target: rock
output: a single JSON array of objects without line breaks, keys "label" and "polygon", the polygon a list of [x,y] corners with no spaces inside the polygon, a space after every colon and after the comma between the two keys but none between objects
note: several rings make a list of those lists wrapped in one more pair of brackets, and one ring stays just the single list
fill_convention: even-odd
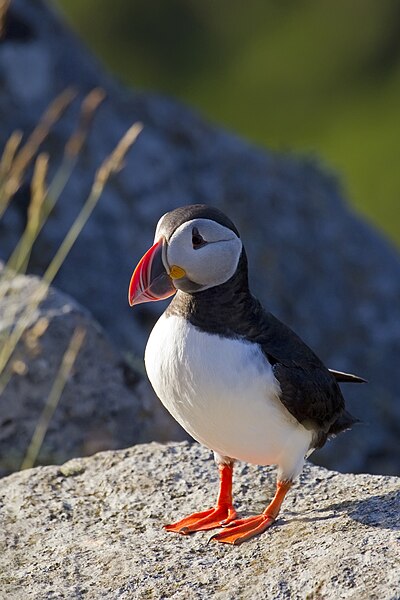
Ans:
[{"label": "rock", "polygon": [[[10,6],[5,38],[0,47],[0,141],[4,142],[14,128],[30,131],[49,102],[68,85],[74,85],[81,97],[95,86],[103,86],[109,97],[99,110],[83,156],[32,254],[31,272],[41,273],[85,199],[95,170],[132,121],[141,120],[145,128],[126,161],[126,167],[107,188],[95,212],[59,274],[56,284],[90,310],[120,347],[141,353],[150,328],[163,308],[161,304],[147,304],[130,311],[126,301],[126,291],[132,269],[153,238],[154,227],[160,215],[178,205],[196,202],[212,203],[227,212],[239,227],[248,252],[253,289],[265,305],[300,334],[332,368],[357,372],[369,380],[369,386],[346,388],[349,409],[366,423],[314,456],[320,462],[343,470],[397,473],[399,469],[400,404],[397,400],[400,380],[400,263],[397,253],[370,227],[349,210],[333,177],[319,168],[313,161],[264,152],[209,124],[178,103],[163,97],[125,90],[110,79],[44,1],[14,0]],[[24,187],[13,201],[0,225],[0,256],[7,256],[25,224],[28,187]],[[78,103],[74,104],[53,130],[46,147],[51,150],[53,171],[65,144],[76,123]]]},{"label": "rock", "polygon": [[[183,536],[165,532],[161,525],[195,510],[207,508],[214,502],[217,485],[217,472],[209,453],[196,444],[162,445],[153,443],[125,450],[102,453],[88,459],[75,459],[62,467],[43,467],[14,474],[0,481],[0,587],[5,598],[43,598],[128,599],[169,598],[190,600],[204,598],[229,599],[345,599],[394,600],[399,597],[400,568],[398,559],[400,480],[394,477],[363,475],[345,475],[308,465],[285,501],[281,516],[275,525],[263,535],[237,547],[209,542],[210,531]],[[234,487],[237,507],[244,516],[262,510],[274,492],[275,476],[271,469],[252,467],[239,463],[236,468]]]},{"label": "rock", "polygon": [[29,309],[41,283],[37,277],[18,276],[13,278],[7,295],[1,299],[6,281],[0,282],[0,335],[6,331],[7,323],[16,322],[28,310],[28,326],[11,360],[12,377],[0,398],[0,476],[19,469],[74,331],[79,326],[86,331],[85,340],[50,424],[39,457],[39,464],[59,463],[76,456],[88,455],[100,450],[125,447],[135,443],[154,439],[165,440],[173,438],[183,439],[181,431],[159,402],[142,376],[129,366],[108,340],[102,329],[85,310],[69,297],[52,288],[48,292],[42,304],[35,308]]}]

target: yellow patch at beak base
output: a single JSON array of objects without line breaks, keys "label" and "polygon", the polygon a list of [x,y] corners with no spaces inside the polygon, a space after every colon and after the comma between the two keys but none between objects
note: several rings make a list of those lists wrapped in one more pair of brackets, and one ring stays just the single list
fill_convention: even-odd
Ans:
[{"label": "yellow patch at beak base", "polygon": [[170,269],[170,270],[169,274],[172,279],[178,279],[183,278],[186,274],[185,270],[180,267],[176,265],[173,265]]}]

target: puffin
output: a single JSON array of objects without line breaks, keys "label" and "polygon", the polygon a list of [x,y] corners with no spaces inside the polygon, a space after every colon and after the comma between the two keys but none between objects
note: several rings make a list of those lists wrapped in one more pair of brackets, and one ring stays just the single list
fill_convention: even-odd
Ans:
[{"label": "puffin", "polygon": [[[339,383],[363,383],[364,379],[355,375],[327,368],[298,335],[264,308],[249,290],[247,257],[239,232],[231,220],[221,211],[208,205],[195,204],[177,208],[163,215],[157,225],[153,244],[137,264],[130,281],[128,296],[130,306],[174,297],[151,331],[145,351],[145,367],[155,393],[169,412],[194,440],[212,450],[219,473],[219,490],[215,506],[204,511],[194,513],[164,527],[167,531],[186,535],[194,532],[222,528],[210,539],[223,543],[238,545],[266,531],[276,520],[285,496],[302,470],[305,460],[314,450],[322,447],[328,439],[352,427],[358,420],[347,411]],[[262,513],[248,518],[238,518],[233,504],[232,481],[234,463],[238,460],[258,465],[277,465],[276,495]]]}]

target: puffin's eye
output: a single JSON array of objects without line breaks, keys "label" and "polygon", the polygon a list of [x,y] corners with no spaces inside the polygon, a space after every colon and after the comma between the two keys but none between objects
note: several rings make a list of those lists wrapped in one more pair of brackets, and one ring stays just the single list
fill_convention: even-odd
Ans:
[{"label": "puffin's eye", "polygon": [[205,245],[207,243],[200,234],[197,228],[195,226],[192,230],[192,243],[193,249],[198,249]]}]

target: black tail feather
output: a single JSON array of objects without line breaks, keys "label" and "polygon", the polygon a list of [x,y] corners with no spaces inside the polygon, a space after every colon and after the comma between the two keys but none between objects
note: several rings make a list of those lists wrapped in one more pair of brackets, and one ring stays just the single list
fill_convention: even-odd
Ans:
[{"label": "black tail feather", "polygon": [[336,435],[342,432],[351,428],[354,424],[362,422],[347,411],[344,411],[332,425],[328,431],[328,435]]},{"label": "black tail feather", "polygon": [[367,380],[356,375],[343,372],[331,369],[329,369],[330,373],[334,376],[337,382],[342,383],[367,383]]}]

